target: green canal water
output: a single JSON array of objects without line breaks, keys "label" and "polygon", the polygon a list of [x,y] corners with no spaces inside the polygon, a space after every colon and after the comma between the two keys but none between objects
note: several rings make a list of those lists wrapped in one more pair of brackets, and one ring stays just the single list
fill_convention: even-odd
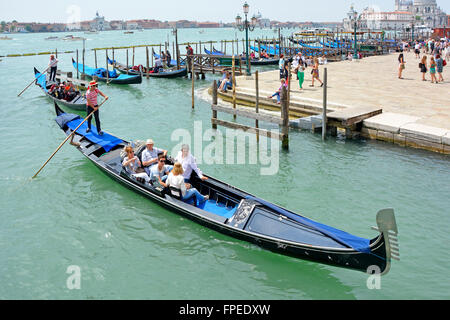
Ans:
[{"label": "green canal water", "polygon": [[[435,299],[450,299],[448,275],[450,260],[448,244],[450,219],[450,164],[447,156],[366,140],[350,141],[331,137],[322,143],[320,135],[290,130],[290,152],[279,152],[279,173],[268,176],[259,174],[262,164],[232,165],[201,165],[204,172],[275,203],[303,214],[315,220],[363,237],[373,238],[376,212],[382,208],[394,207],[398,226],[401,261],[394,261],[390,273],[381,279],[381,289],[368,290],[366,274],[282,256],[207,229],[159,206],[118,184],[102,173],[70,145],[65,145],[35,180],[29,180],[65,137],[55,122],[53,106],[34,85],[18,99],[17,95],[33,78],[33,66],[43,70],[48,62],[48,55],[18,58],[4,58],[0,63],[0,147],[2,151],[0,177],[0,299]],[[185,129],[194,135],[194,123],[201,124],[204,131],[210,127],[210,103],[201,98],[203,92],[217,76],[208,75],[206,80],[196,82],[196,107],[191,109],[191,81],[184,79],[169,80],[145,79],[141,85],[99,87],[111,98],[101,109],[102,129],[127,140],[154,138],[158,146],[171,150],[178,142],[170,138],[175,129]],[[56,49],[62,51],[82,48],[82,42],[44,41],[50,34],[13,34],[14,41],[0,41],[0,54],[40,52]],[[174,40],[169,30],[155,30],[126,35],[121,32],[109,32],[87,36],[86,48],[157,43]],[[217,39],[234,39],[235,30],[179,30],[180,42]],[[80,290],[68,290],[67,280],[71,274],[66,272],[69,266],[79,266],[81,274]],[[60,55],[60,69],[71,72],[71,54]],[[136,61],[143,64],[145,49],[136,49]],[[257,30],[252,36],[263,34],[274,37],[271,30]],[[94,65],[93,53],[88,51],[85,64]],[[116,53],[116,60],[125,61],[124,50]],[[99,53],[99,61],[106,57]]]}]

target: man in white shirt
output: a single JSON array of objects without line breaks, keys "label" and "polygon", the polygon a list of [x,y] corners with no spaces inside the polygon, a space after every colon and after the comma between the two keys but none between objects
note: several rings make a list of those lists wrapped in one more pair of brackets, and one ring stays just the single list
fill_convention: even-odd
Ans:
[{"label": "man in white shirt", "polygon": [[154,148],[154,143],[152,139],[148,139],[146,143],[146,149],[143,151],[141,156],[142,160],[142,164],[147,174],[150,176],[150,168],[158,162],[158,155],[162,153],[165,157],[167,154],[167,150],[163,150],[158,148]]}]

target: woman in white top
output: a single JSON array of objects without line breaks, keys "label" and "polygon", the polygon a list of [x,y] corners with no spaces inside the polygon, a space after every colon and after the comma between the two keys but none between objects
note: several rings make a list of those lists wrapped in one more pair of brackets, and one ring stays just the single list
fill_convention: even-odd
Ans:
[{"label": "woman in white top", "polygon": [[199,178],[203,180],[207,180],[208,178],[204,176],[203,175],[200,169],[197,167],[196,160],[193,156],[189,151],[189,146],[185,144],[183,144],[181,150],[178,154],[175,159],[175,161],[181,163],[184,172],[183,175],[185,182],[189,182],[189,180],[193,171],[195,171]]},{"label": "woman in white top", "polygon": [[165,187],[173,187],[181,191],[181,198],[183,201],[187,201],[194,197],[195,197],[197,202],[204,202],[208,200],[210,196],[204,196],[200,194],[196,188],[192,188],[190,184],[185,182],[183,176],[183,168],[180,162],[176,162],[172,171],[169,175],[165,183],[163,181],[162,184]]}]

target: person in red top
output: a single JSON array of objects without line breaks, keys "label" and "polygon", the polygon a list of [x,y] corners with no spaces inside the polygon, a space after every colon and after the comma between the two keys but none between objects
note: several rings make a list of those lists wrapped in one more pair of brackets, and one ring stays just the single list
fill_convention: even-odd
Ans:
[{"label": "person in red top", "polygon": [[[88,91],[86,93],[87,106],[86,111],[88,116],[90,114],[94,111],[94,115],[96,123],[97,131],[99,135],[103,135],[103,133],[101,129],[101,126],[99,117],[98,104],[97,99],[99,94],[105,98],[107,101],[109,97],[102,93],[97,87],[98,85],[96,81],[95,80],[90,82]],[[88,120],[88,128],[86,131],[88,134],[91,130],[91,122],[92,118],[91,116]]]}]

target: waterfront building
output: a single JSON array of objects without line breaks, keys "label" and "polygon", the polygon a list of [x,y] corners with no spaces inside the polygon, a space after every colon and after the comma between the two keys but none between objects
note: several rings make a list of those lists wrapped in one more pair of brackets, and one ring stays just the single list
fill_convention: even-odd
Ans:
[{"label": "waterfront building", "polygon": [[[449,26],[448,15],[438,7],[436,0],[395,0],[394,7],[394,11],[390,12],[382,12],[372,7],[366,8],[358,15],[359,19],[359,24],[358,28],[377,30],[401,30],[410,29],[412,25],[421,26],[428,29],[440,27]],[[347,16],[343,21],[344,29],[348,31],[352,31],[354,27]],[[347,15],[354,16],[355,10],[352,5]]]},{"label": "waterfront building", "polygon": [[110,23],[106,21],[104,17],[99,15],[98,10],[96,13],[96,16],[93,21],[90,22],[90,30],[101,31],[107,30],[111,30],[111,28]]}]

